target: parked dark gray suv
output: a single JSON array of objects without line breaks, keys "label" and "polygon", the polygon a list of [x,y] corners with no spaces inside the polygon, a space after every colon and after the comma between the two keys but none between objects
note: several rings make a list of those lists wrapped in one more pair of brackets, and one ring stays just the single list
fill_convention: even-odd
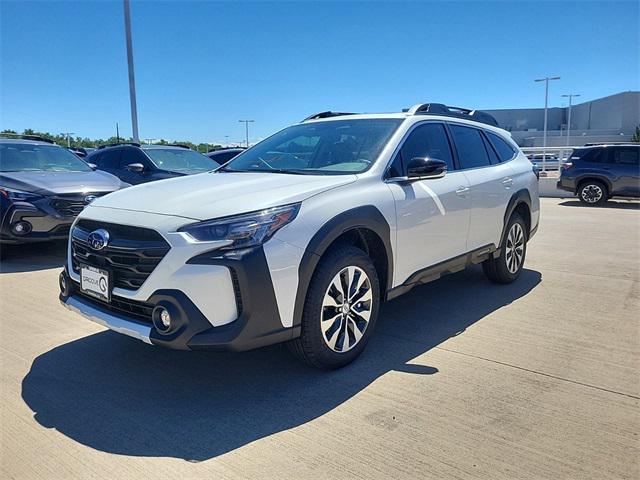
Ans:
[{"label": "parked dark gray suv", "polygon": [[105,172],[95,171],[86,163],[68,150],[49,141],[32,137],[27,139],[13,138],[0,138],[0,244],[14,244],[67,238],[71,224],[84,207],[96,198],[127,186],[116,177]]},{"label": "parked dark gray suv", "polygon": [[640,144],[626,144],[624,145],[602,145],[579,148],[574,150],[568,162],[564,164],[557,188],[575,193],[584,205],[594,206],[604,204],[610,197],[640,197]]}]

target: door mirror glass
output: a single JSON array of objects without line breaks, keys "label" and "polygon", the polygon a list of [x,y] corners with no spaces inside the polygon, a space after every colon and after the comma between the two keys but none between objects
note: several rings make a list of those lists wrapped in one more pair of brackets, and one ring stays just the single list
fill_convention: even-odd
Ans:
[{"label": "door mirror glass", "polygon": [[95,170],[99,167],[96,164],[92,163],[88,163],[88,166],[93,170]]},{"label": "door mirror glass", "polygon": [[445,161],[438,159],[426,157],[413,157],[407,166],[407,177],[410,179],[415,179],[438,178],[444,176],[447,170],[447,164]]},{"label": "door mirror glass", "polygon": [[142,173],[144,170],[144,165],[140,163],[132,163],[126,166],[127,170],[137,173]]}]

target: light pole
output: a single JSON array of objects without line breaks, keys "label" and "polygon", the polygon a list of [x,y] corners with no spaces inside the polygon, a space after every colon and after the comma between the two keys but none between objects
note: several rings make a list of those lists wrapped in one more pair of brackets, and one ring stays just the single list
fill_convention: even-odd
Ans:
[{"label": "light pole", "polygon": [[566,146],[569,146],[570,140],[571,119],[572,103],[572,98],[582,96],[579,94],[562,94],[564,95],[560,95],[565,98],[569,98],[568,112],[567,131],[567,137]]},{"label": "light pole", "polygon": [[133,58],[133,52],[131,31],[130,2],[129,0],[124,0],[124,14],[128,69],[131,112],[132,125],[133,141],[139,143],[139,139],[137,113],[137,107],[135,87],[135,80]]},{"label": "light pole", "polygon": [[65,135],[67,140],[67,146],[69,149],[70,145],[70,135],[72,135],[76,133],[74,132],[66,132],[62,134]]},{"label": "light pole", "polygon": [[545,82],[545,96],[544,119],[543,144],[543,171],[545,171],[546,163],[546,158],[547,136],[547,129],[548,119],[547,115],[548,105],[548,96],[549,80],[558,80],[562,77],[558,76],[556,77],[546,77],[538,79],[535,79],[535,82]]},{"label": "light pole", "polygon": [[253,120],[239,120],[240,123],[245,123],[245,132],[246,146],[248,149],[249,145],[248,126],[249,123],[253,123],[255,121]]}]

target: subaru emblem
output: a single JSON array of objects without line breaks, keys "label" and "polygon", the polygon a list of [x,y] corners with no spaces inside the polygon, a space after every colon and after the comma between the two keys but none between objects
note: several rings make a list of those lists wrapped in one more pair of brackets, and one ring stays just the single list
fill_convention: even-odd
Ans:
[{"label": "subaru emblem", "polygon": [[84,197],[84,200],[85,204],[88,204],[94,201],[97,197],[96,195],[88,195]]},{"label": "subaru emblem", "polygon": [[87,242],[91,249],[96,250],[96,251],[101,250],[106,247],[109,241],[109,234],[106,230],[102,229],[98,229],[90,233],[87,238]]}]

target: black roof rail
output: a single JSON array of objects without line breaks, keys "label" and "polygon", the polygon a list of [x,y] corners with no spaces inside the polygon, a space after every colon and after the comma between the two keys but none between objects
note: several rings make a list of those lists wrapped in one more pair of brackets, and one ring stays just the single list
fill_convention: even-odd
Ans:
[{"label": "black roof rail", "polygon": [[0,133],[0,137],[4,137],[20,139],[38,141],[47,142],[45,143],[55,144],[55,141],[38,135],[23,134],[5,133]]},{"label": "black roof rail", "polygon": [[598,146],[606,146],[610,145],[615,146],[640,146],[640,144],[638,143],[631,142],[627,141],[629,142],[596,142],[586,143],[585,142],[584,147]]},{"label": "black roof rail", "polygon": [[320,112],[310,116],[304,119],[301,123],[306,121],[320,119],[333,117],[338,116],[351,115],[355,115],[355,113],[343,112],[323,111],[325,112]]},{"label": "black roof rail", "polygon": [[186,149],[190,149],[192,148],[188,145],[182,144],[173,143],[171,144],[163,144],[165,145],[160,144],[156,144],[154,145],[162,146],[166,146],[177,147]]},{"label": "black roof rail", "polygon": [[486,112],[478,110],[473,110],[461,107],[449,106],[439,103],[427,103],[423,104],[418,104],[408,109],[404,109],[403,111],[414,115],[436,115],[449,116],[458,118],[462,118],[479,122],[498,127],[498,123],[493,116]]},{"label": "black roof rail", "polygon": [[97,147],[99,149],[108,148],[106,147],[126,146],[128,145],[131,146],[141,147],[140,143],[134,142],[119,142],[121,143],[104,144]]}]

